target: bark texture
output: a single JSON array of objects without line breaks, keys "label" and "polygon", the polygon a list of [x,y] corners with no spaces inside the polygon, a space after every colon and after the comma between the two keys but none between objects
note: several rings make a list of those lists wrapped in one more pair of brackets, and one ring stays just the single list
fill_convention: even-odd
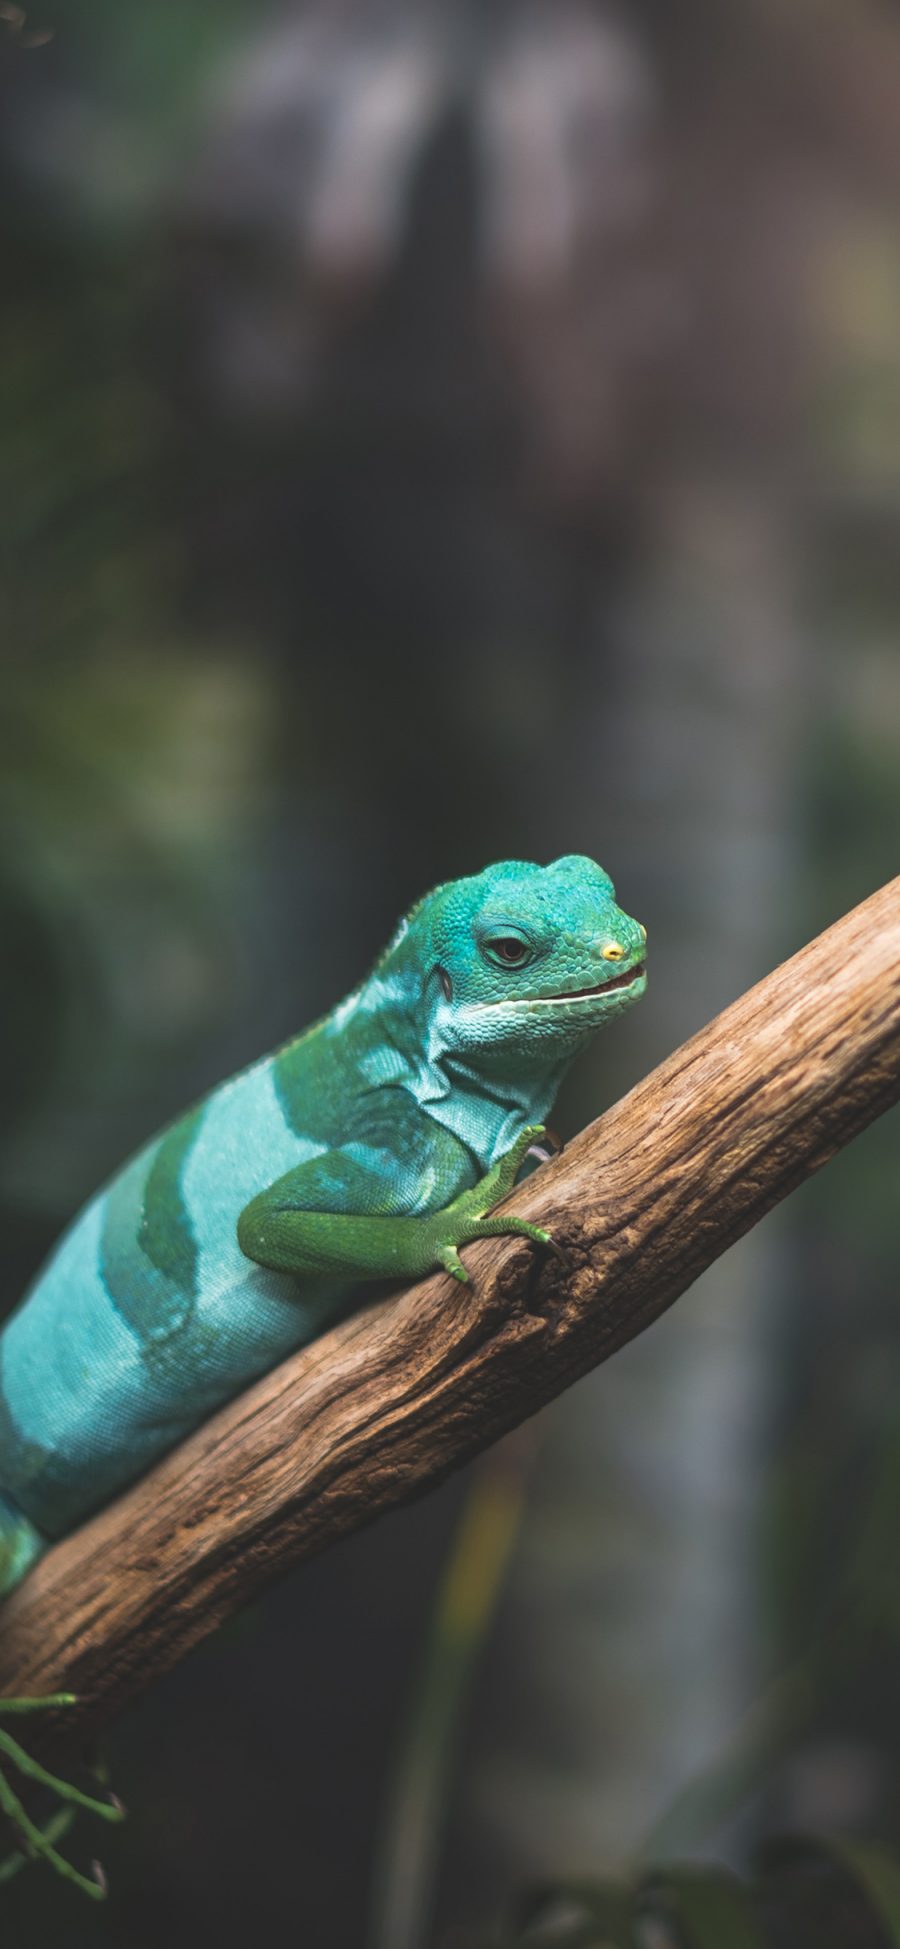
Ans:
[{"label": "bark texture", "polygon": [[462,1288],[442,1273],[370,1304],[239,1397],[121,1498],[49,1554],[0,1613],[0,1695],[76,1691],[81,1703],[51,1731],[55,1747],[92,1732],[274,1577],[437,1481],[533,1412],[649,1325],[727,1246],[900,1096],[900,878],[881,890],[729,1007],[515,1192],[508,1207],[550,1226],[569,1257],[568,1269],[518,1240],[485,1240],[464,1250],[474,1285]]}]

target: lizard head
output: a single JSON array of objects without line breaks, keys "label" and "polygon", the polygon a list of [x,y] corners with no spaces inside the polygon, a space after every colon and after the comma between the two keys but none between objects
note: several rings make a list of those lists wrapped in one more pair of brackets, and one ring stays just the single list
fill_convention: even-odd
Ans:
[{"label": "lizard head", "polygon": [[409,927],[419,931],[418,951],[424,958],[433,1034],[445,1050],[488,1068],[507,1061],[564,1060],[595,1032],[645,992],[645,929],[618,907],[612,882],[603,869],[587,857],[572,854],[544,867],[518,860],[499,863],[474,876],[438,887],[410,916]]}]

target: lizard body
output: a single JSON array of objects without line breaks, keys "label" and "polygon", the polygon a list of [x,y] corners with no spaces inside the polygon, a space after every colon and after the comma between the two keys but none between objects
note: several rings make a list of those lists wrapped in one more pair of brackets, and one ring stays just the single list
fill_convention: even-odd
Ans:
[{"label": "lizard body", "polygon": [[227,1400],[336,1318],[364,1279],[415,1277],[439,1265],[465,1280],[457,1247],[470,1237],[514,1230],[547,1244],[541,1229],[488,1214],[510,1187],[571,1059],[599,1027],[644,992],[644,930],[618,908],[609,877],[589,859],[572,855],[547,867],[508,861],[436,889],[412,910],[367,979],[332,1012],[288,1045],[221,1085],[138,1153],[77,1218],[0,1334],[0,1594],[13,1587],[52,1540],[72,1530]]}]

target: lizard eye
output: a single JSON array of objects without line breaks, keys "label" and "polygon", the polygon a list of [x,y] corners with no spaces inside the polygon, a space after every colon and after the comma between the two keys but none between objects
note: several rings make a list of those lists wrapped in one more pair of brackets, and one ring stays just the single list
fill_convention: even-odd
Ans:
[{"label": "lizard eye", "polygon": [[528,942],[518,935],[505,934],[492,937],[483,942],[482,950],[486,957],[497,965],[506,968],[521,968],[531,959],[531,950]]}]

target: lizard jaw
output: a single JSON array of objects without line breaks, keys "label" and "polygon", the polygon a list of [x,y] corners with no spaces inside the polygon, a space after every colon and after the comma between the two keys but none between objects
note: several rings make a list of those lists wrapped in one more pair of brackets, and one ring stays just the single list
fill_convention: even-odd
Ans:
[{"label": "lizard jaw", "polygon": [[558,993],[554,995],[530,998],[537,1002],[567,1003],[581,999],[601,997],[609,992],[626,988],[645,977],[646,971],[645,965],[642,961],[616,976],[592,987]]},{"label": "lizard jaw", "polygon": [[541,996],[511,998],[485,1005],[491,1007],[505,1007],[526,1008],[567,1005],[584,1001],[601,999],[609,993],[630,988],[646,978],[646,965],[642,962],[631,967],[620,974],[591,987]]},{"label": "lizard jaw", "polygon": [[474,1004],[465,1012],[480,1016],[499,1010],[513,1011],[517,1013],[552,1008],[579,1011],[582,1004],[601,1001],[609,994],[638,988],[646,982],[646,965],[642,962],[593,987],[541,996],[506,997],[492,1002]]}]

